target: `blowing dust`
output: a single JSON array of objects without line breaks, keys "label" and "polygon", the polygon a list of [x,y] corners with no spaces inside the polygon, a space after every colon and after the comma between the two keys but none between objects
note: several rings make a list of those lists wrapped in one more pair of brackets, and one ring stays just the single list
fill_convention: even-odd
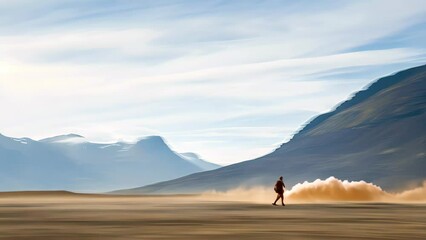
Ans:
[{"label": "blowing dust", "polygon": [[[339,202],[378,202],[401,203],[426,203],[426,180],[421,187],[408,190],[398,193],[389,193],[385,191],[378,186],[364,181],[354,181],[340,180],[334,177],[330,177],[325,180],[318,179],[312,182],[299,183],[292,187],[291,190],[286,190],[284,195],[286,203],[316,203]],[[223,192],[211,191],[203,193],[201,197],[211,200],[236,201],[240,201],[260,203],[271,202],[275,199],[275,194],[272,188],[259,187],[245,188],[237,188]]]}]

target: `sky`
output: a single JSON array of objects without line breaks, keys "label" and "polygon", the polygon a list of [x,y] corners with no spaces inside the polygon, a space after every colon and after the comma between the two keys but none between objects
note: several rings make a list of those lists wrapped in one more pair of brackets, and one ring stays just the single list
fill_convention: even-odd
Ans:
[{"label": "sky", "polygon": [[426,63],[426,5],[423,0],[383,1],[242,1],[183,1],[43,0],[39,1],[17,0],[0,0],[0,133],[7,136],[40,139],[61,134],[76,133],[94,142],[136,141],[144,136],[161,135],[176,152],[196,152],[206,160],[225,165],[255,158],[272,151],[287,140],[308,121],[317,115],[331,110],[338,104],[376,79],[403,69]]}]

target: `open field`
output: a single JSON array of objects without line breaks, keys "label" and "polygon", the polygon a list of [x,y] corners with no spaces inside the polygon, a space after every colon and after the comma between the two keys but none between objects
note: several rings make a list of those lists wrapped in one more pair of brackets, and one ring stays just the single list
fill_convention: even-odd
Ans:
[{"label": "open field", "polygon": [[426,239],[426,204],[381,204],[377,203],[325,204],[297,204],[284,207],[273,207],[270,203],[260,204],[218,201],[213,201],[197,196],[124,196],[82,195],[63,192],[29,192],[25,193],[0,193],[0,239],[106,239],[269,239],[337,239],[348,238],[357,239],[361,238],[378,239]]}]

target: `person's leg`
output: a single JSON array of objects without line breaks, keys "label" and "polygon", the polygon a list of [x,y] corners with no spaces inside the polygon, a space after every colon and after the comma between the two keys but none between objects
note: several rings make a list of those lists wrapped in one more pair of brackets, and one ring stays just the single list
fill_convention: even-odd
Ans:
[{"label": "person's leg", "polygon": [[277,194],[277,196],[273,204],[274,205],[276,205],[276,203],[280,198],[280,194]]},{"label": "person's leg", "polygon": [[282,194],[281,197],[282,206],[285,206],[284,201],[284,194]]}]

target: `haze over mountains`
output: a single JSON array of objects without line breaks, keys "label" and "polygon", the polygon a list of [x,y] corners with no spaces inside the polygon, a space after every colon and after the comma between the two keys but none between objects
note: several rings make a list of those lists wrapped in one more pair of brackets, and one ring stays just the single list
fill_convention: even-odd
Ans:
[{"label": "haze over mountains", "polygon": [[379,79],[366,89],[357,93],[349,100],[339,105],[334,111],[318,116],[305,126],[288,142],[282,145],[273,152],[260,158],[216,169],[220,166],[201,160],[195,153],[177,153],[171,150],[161,137],[155,136],[142,139],[136,143],[119,142],[110,144],[91,143],[81,136],[76,134],[61,135],[36,141],[28,138],[13,138],[0,135],[0,191],[25,190],[46,190],[59,189],[79,191],[105,191],[146,185],[148,186],[119,191],[117,193],[178,193],[199,192],[212,189],[225,190],[237,187],[259,185],[270,186],[278,176],[283,175],[288,186],[301,182],[334,176],[340,179],[361,180],[375,183],[387,190],[396,190],[419,184],[426,178],[426,64]]},{"label": "haze over mountains", "polygon": [[153,136],[142,139],[135,143],[129,143],[119,142],[111,144],[90,143],[82,136],[75,134],[62,135],[37,141],[27,138],[13,138],[0,135],[0,191],[31,190],[44,190],[61,189],[79,191],[104,191],[152,183],[182,176],[192,173],[217,168],[218,165],[201,160],[196,154],[190,153],[179,154],[171,150],[161,137]]},{"label": "haze over mountains", "polygon": [[273,152],[257,159],[239,163],[210,171],[194,174],[173,180],[138,188],[119,191],[116,193],[178,193],[199,192],[212,189],[219,190],[225,190],[237,187],[259,185],[272,186],[278,176],[283,175],[287,186],[291,186],[299,182],[312,181],[318,178],[324,179],[333,176],[341,179],[369,181],[379,185],[386,190],[396,190],[421,183],[426,177],[426,65],[413,68],[379,79],[364,90],[357,93],[349,100],[341,104],[333,111],[316,117],[302,129],[288,142],[282,145]]}]

